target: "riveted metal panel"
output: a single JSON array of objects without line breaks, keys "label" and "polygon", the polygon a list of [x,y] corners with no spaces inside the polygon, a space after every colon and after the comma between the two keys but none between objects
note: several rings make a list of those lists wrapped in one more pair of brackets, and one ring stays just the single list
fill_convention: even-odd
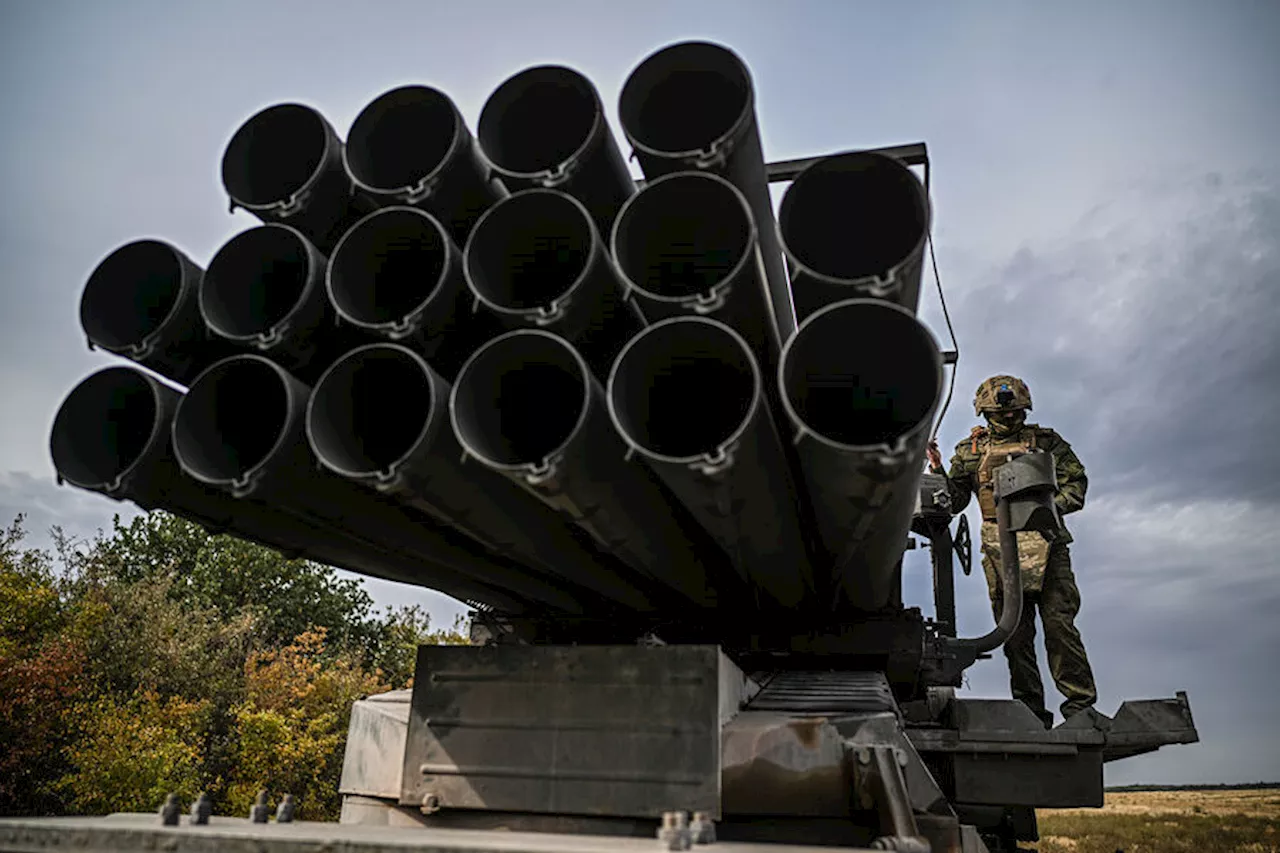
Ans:
[{"label": "riveted metal panel", "polygon": [[671,809],[704,810],[719,816],[721,688],[721,668],[734,666],[713,646],[602,647],[524,646],[459,647],[427,646],[419,647],[400,802],[418,806],[429,793],[441,809],[481,809],[542,813],[657,817]]}]

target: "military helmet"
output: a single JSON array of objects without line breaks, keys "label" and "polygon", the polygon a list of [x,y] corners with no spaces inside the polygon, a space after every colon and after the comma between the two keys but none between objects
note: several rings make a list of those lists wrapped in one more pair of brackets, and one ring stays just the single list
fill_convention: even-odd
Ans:
[{"label": "military helmet", "polygon": [[1002,412],[1032,409],[1032,401],[1029,390],[1023,380],[1007,375],[997,375],[986,380],[978,387],[974,402],[975,414],[980,416],[989,412]]}]

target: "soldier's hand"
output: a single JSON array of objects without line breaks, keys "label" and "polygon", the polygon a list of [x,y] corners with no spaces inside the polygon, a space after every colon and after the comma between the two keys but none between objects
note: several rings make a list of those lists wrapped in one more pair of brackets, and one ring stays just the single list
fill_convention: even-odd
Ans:
[{"label": "soldier's hand", "polygon": [[941,456],[936,439],[930,441],[927,447],[927,453],[929,461],[932,467],[937,468],[942,468],[942,462]]}]

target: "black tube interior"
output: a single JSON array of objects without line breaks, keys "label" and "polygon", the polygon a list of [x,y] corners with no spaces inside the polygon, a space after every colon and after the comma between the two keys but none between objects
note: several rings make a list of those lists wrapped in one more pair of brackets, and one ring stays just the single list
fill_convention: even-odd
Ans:
[{"label": "black tube interior", "polygon": [[410,210],[386,210],[372,215],[353,228],[333,255],[329,270],[330,294],[337,308],[355,323],[375,325],[396,322],[416,310],[438,290],[447,260],[446,244],[440,230],[425,214]]},{"label": "black tube interior", "polygon": [[449,98],[437,90],[422,86],[410,86],[391,90],[371,102],[356,118],[347,139],[347,161],[353,177],[374,189],[393,190],[415,185],[438,168],[447,156],[459,128],[459,117]]},{"label": "black tube interior", "polygon": [[111,349],[119,349],[139,344],[158,329],[182,295],[183,267],[173,248],[159,241],[144,240],[130,243],[114,251],[99,264],[88,279],[81,300],[81,324],[86,334],[95,344]]},{"label": "black tube interior", "polygon": [[328,132],[324,119],[312,109],[300,105],[282,104],[262,111],[244,123],[229,142],[222,161],[222,180],[228,193],[235,201],[250,205],[264,205],[285,200],[305,185],[320,165],[325,155]]},{"label": "black tube interior", "polygon": [[618,221],[615,246],[617,260],[623,272],[632,283],[652,294],[671,297],[690,297],[707,291],[724,280],[740,261],[751,245],[752,231],[751,214],[731,186],[705,175],[690,174],[667,178],[644,188],[630,203]]},{"label": "black tube interior", "polygon": [[280,439],[288,421],[290,410],[289,391],[284,377],[268,363],[256,357],[234,357],[212,367],[195,382],[179,406],[174,423],[174,449],[183,466],[207,481],[228,483],[248,473],[264,462]]},{"label": "black tube interior", "polygon": [[80,383],[67,397],[56,416],[51,434],[51,453],[56,470],[69,482],[87,488],[100,487],[111,483],[138,461],[156,427],[158,408],[154,390],[146,378],[133,368],[119,367],[100,371]]},{"label": "black tube interior", "polygon": [[281,226],[260,226],[237,235],[222,247],[210,262],[201,286],[201,306],[206,321],[215,332],[228,337],[244,337],[266,332],[286,317],[299,304],[314,273],[306,245],[297,235]]},{"label": "black tube interior", "polygon": [[667,457],[688,458],[711,453],[733,436],[747,418],[758,389],[749,351],[723,328],[703,322],[683,320],[653,326],[640,334],[618,362],[610,391],[615,415],[623,431],[637,446]]},{"label": "black tube interior", "polygon": [[939,393],[939,354],[927,331],[915,318],[881,302],[856,302],[814,316],[798,331],[783,362],[783,391],[806,428],[835,442],[856,446],[872,445],[893,441],[927,418]]},{"label": "black tube interior", "polygon": [[598,98],[590,82],[578,72],[562,67],[537,67],[526,70],[504,82],[488,99],[481,113],[477,128],[477,135],[486,157],[499,168],[518,173],[532,174],[556,168],[581,148],[589,139],[601,110]]},{"label": "black tube interior", "polygon": [[514,310],[530,310],[547,305],[568,291],[584,272],[590,257],[595,237],[589,216],[565,194],[549,190],[531,190],[508,197],[494,206],[476,227],[468,243],[465,261],[469,282],[481,295],[498,306]]},{"label": "black tube interior", "polygon": [[651,150],[674,153],[705,149],[729,133],[745,111],[751,108],[751,83],[746,69],[738,58],[725,48],[707,43],[683,43],[663,49],[650,56],[634,70],[624,85],[619,100],[620,119],[632,139]]},{"label": "black tube interior", "polygon": [[780,231],[786,248],[806,267],[832,277],[851,279],[883,274],[905,260],[919,244],[927,228],[927,211],[922,186],[906,166],[884,156],[861,154],[838,155],[808,169],[788,189],[779,208]]},{"label": "black tube interior", "polygon": [[460,441],[480,457],[501,465],[536,464],[564,445],[574,433],[587,401],[589,380],[580,363],[563,342],[538,333],[518,333],[493,342],[480,350],[457,380],[454,398],[454,420]]},{"label": "black tube interior", "polygon": [[421,439],[436,403],[430,381],[423,364],[406,351],[390,345],[374,345],[350,353],[332,367],[314,388],[308,410],[307,430],[314,451],[325,464],[342,473],[355,476],[368,475],[387,470],[407,456]]}]

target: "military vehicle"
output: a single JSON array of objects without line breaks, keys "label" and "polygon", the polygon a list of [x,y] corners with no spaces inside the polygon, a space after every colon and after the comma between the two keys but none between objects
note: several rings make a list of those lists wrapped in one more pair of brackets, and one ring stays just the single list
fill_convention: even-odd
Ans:
[{"label": "military vehicle", "polygon": [[[1105,763],[1198,738],[1186,697],[1124,702],[1113,718],[1089,710],[1049,730],[1020,702],[957,696],[964,670],[1001,647],[1022,607],[1016,547],[1003,547],[1001,617],[983,637],[957,637],[953,564],[970,569],[968,525],[952,518],[943,481],[923,469],[956,358],[917,317],[932,221],[927,147],[921,143],[772,163],[763,157],[752,78],[742,58],[722,45],[684,41],[655,51],[632,70],[618,97],[623,136],[645,178],[633,179],[593,82],[568,66],[529,67],[502,83],[485,103],[473,133],[446,92],[409,84],[373,99],[342,139],[314,107],[280,103],[251,116],[229,139],[221,171],[230,200],[262,221],[227,242],[203,268],[165,240],[137,240],[107,255],[84,286],[81,321],[91,345],[133,361],[93,373],[68,395],[52,428],[51,451],[61,481],[340,568],[442,591],[472,607],[472,646],[421,646],[412,689],[356,702],[342,776],[342,823],[271,821],[265,800],[249,816],[212,816],[217,804],[166,804],[159,815],[0,821],[0,849],[612,851],[638,849],[983,851],[1036,839],[1035,808],[1101,806]],[[1033,450],[997,470],[1000,534],[1058,531],[1052,459]],[[918,542],[931,549],[933,615],[902,603],[903,554]],[[776,217],[770,188],[787,183]]]}]

